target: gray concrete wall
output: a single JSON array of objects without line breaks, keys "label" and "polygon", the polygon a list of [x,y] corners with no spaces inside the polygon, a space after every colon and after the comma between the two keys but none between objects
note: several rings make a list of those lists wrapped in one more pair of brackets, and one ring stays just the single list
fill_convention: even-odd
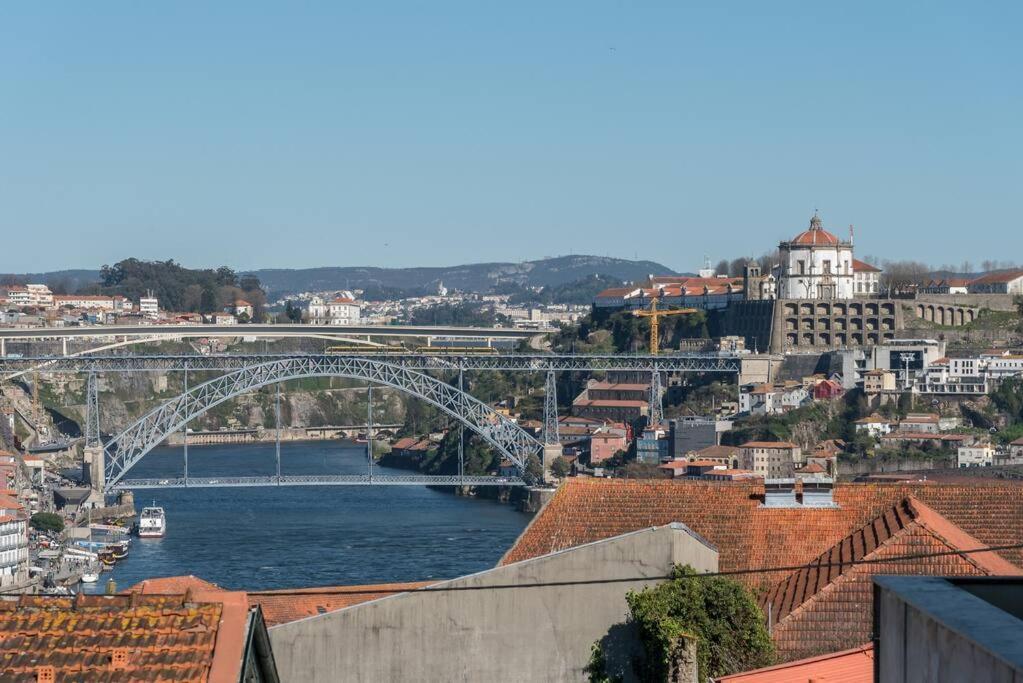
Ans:
[{"label": "gray concrete wall", "polygon": [[884,576],[875,578],[875,627],[878,637],[875,655],[877,679],[880,683],[917,683],[969,681],[973,683],[1013,682],[1023,680],[1023,622],[1005,612],[938,577],[906,577]]},{"label": "gray concrete wall", "polygon": [[[717,571],[717,552],[683,525],[671,525],[636,532],[445,582],[435,588],[394,596],[271,628],[270,633],[281,681],[300,683],[319,681],[582,681],[593,643],[602,639],[614,661],[622,661],[635,646],[633,631],[625,626],[627,615],[626,592],[658,583],[677,564],[690,564],[699,571]],[[535,584],[629,578],[652,577],[641,581],[545,586]]]}]

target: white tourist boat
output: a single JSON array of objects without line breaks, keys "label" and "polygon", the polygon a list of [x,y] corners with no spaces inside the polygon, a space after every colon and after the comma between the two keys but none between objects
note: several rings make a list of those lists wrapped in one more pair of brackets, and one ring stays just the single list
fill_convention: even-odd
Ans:
[{"label": "white tourist boat", "polygon": [[151,537],[164,537],[166,529],[166,522],[164,509],[154,505],[143,508],[140,516],[138,526],[138,536],[144,538]]},{"label": "white tourist boat", "polygon": [[86,583],[94,583],[98,581],[99,576],[98,572],[93,572],[89,571],[91,572],[86,572],[81,575],[81,582]]}]

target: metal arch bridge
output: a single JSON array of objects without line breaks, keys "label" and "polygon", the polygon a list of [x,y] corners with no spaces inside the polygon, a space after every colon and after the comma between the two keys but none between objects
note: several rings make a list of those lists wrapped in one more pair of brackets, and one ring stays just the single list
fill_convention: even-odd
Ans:
[{"label": "metal arch bridge", "polygon": [[[281,476],[278,458],[278,473],[274,477],[201,478],[170,479],[127,480],[123,477],[143,456],[193,419],[230,398],[260,387],[302,377],[336,376],[362,380],[395,388],[431,403],[481,436],[524,473],[526,460],[533,453],[539,454],[544,445],[511,420],[463,391],[433,377],[382,359],[324,355],[311,355],[280,358],[244,367],[198,385],[149,412],[101,448],[104,458],[102,482],[93,482],[107,490],[177,486],[333,485],[375,483],[412,484],[522,485],[526,483],[521,477],[455,477],[441,478],[411,475],[373,478],[373,475]],[[95,394],[95,377],[90,374],[90,405]]]},{"label": "metal arch bridge", "polygon": [[367,352],[347,352],[343,355],[315,354],[122,355],[108,355],[0,357],[0,379],[10,379],[19,374],[35,370],[46,373],[148,372],[155,371],[232,371],[271,361],[343,358],[377,360],[408,369],[420,371],[482,370],[507,371],[590,371],[613,370],[659,372],[706,372],[739,373],[742,368],[742,356],[733,354],[698,353],[653,355],[647,354],[553,354],[531,353],[477,354],[412,353],[398,354]]}]

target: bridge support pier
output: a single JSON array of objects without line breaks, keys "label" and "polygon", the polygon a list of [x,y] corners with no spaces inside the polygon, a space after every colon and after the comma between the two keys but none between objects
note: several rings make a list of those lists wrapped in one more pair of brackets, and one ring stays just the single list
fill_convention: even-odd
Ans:
[{"label": "bridge support pier", "polygon": [[86,477],[93,493],[102,495],[105,487],[105,453],[102,445],[85,446],[84,452],[83,473]]},{"label": "bridge support pier", "polygon": [[553,480],[550,473],[551,465],[555,459],[563,455],[563,448],[561,444],[545,444],[543,447],[543,454],[542,458],[543,462],[544,478],[545,483],[549,483]]}]

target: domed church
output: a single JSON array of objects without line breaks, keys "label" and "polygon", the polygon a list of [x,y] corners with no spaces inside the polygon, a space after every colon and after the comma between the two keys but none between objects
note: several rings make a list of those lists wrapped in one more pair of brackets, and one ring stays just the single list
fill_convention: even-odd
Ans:
[{"label": "domed church", "polygon": [[808,228],[789,241],[779,243],[780,263],[777,276],[779,299],[808,299],[819,300],[852,299],[854,295],[854,265],[852,241],[844,242],[823,228],[819,215],[815,211]]}]

